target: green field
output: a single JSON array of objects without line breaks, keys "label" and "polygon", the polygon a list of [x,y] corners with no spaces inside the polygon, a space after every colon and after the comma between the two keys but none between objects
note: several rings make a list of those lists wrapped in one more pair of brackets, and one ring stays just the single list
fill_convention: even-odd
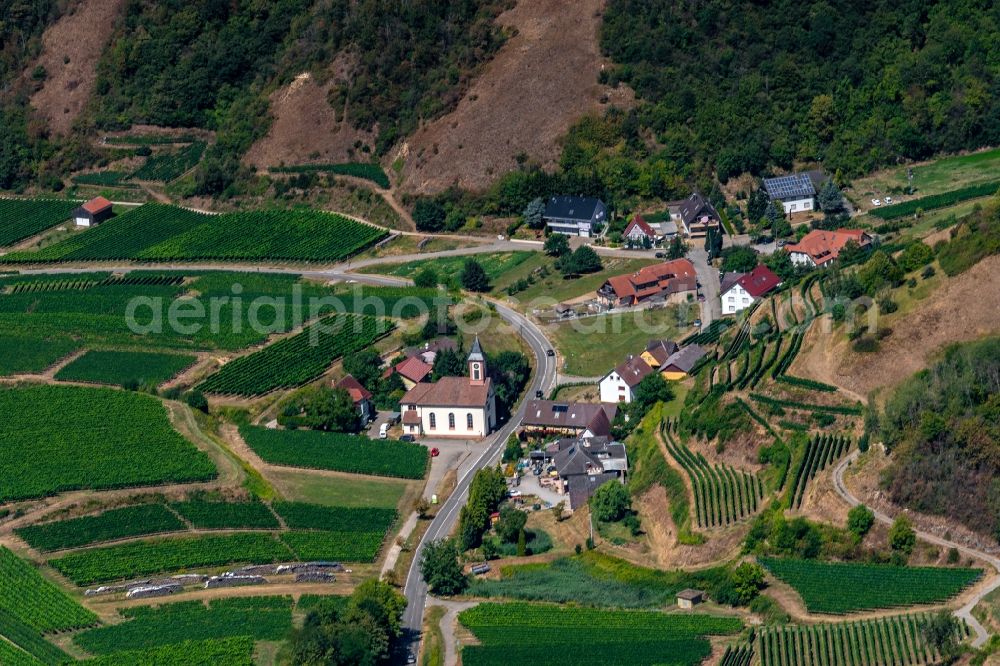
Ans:
[{"label": "green field", "polygon": [[26,526],[16,530],[17,535],[34,548],[42,552],[78,547],[111,540],[187,529],[183,522],[161,504],[141,504],[106,511],[100,514]]},{"label": "green field", "polygon": [[146,649],[181,643],[187,640],[204,640],[246,636],[256,640],[277,641],[283,639],[292,626],[292,601],[290,597],[249,597],[212,600],[206,605],[201,601],[169,603],[158,606],[142,606],[122,609],[121,613],[125,621],[121,623],[88,630],[74,636],[73,643],[95,655],[109,654],[125,650]]},{"label": "green field", "polygon": [[105,222],[98,226],[37,251],[13,253],[0,257],[0,262],[17,263],[136,259],[159,261],[188,260],[277,261],[334,261],[348,257],[385,237],[385,231],[335,214],[305,209],[287,210],[265,210],[208,215],[164,204],[149,203]]},{"label": "green field", "polygon": [[[535,274],[535,283],[524,290],[512,295],[521,303],[527,304],[536,299],[545,299],[549,304],[553,301],[561,302],[574,299],[584,295],[596,296],[595,292],[610,277],[634,272],[644,267],[658,263],[661,260],[643,259],[631,259],[616,257],[602,257],[603,270],[571,279],[564,279],[561,273],[553,267],[553,259],[536,252],[536,258],[524,264],[523,268],[532,268],[542,265],[548,265],[548,275],[543,277]],[[523,277],[527,278],[526,272],[520,267],[504,275],[502,279],[497,281],[498,292]]]},{"label": "green field", "polygon": [[329,506],[397,507],[409,485],[415,482],[388,478],[357,477],[343,476],[334,477],[309,470],[288,468],[270,470],[267,475],[283,488],[287,499]]},{"label": "green field", "polygon": [[473,258],[481,264],[491,281],[495,281],[506,272],[511,270],[532,257],[536,253],[525,251],[503,252],[491,254],[483,254],[422,259],[396,264],[389,263],[370,266],[359,269],[360,272],[411,278],[420,270],[427,267],[433,268],[437,272],[440,282],[456,281],[453,286],[457,286],[456,277],[460,274],[467,259]]},{"label": "green field", "polygon": [[795,589],[803,599],[808,610],[815,613],[844,614],[860,611],[946,602],[977,580],[983,573],[978,569],[930,567],[911,567],[877,564],[824,562],[812,560],[761,558],[761,563],[775,576]]},{"label": "green field", "polygon": [[420,445],[392,440],[371,440],[363,436],[315,431],[281,430],[249,426],[243,426],[241,434],[249,446],[268,463],[279,465],[413,479],[422,479],[426,473],[429,457],[427,448]]},{"label": "green field", "polygon": [[454,302],[447,294],[435,289],[424,289],[412,287],[389,287],[354,284],[349,286],[339,285],[332,288],[333,296],[339,300],[344,312],[363,314],[371,316],[411,319],[428,314],[433,315],[448,308]]},{"label": "green field", "polygon": [[668,614],[657,612],[603,610],[517,603],[505,604],[484,603],[460,613],[459,620],[474,633],[481,645],[464,647],[461,660],[470,666],[518,663],[543,664],[547,666],[625,663],[646,666],[665,664],[684,665],[701,663],[712,650],[705,636],[738,633],[743,625],[738,618],[693,614]]},{"label": "green field", "polygon": [[248,637],[242,637],[191,641],[142,650],[128,650],[79,662],[88,666],[122,666],[126,664],[133,666],[253,666],[254,641]]},{"label": "green field", "polygon": [[[1000,179],[1000,148],[972,153],[942,158],[926,164],[913,165],[913,184],[915,195],[919,197],[942,193],[964,187],[994,180]],[[888,192],[904,191],[908,184],[907,177],[908,166],[904,165],[877,173],[854,181],[853,189],[868,198]]]},{"label": "green field", "polygon": [[147,352],[106,351],[89,351],[61,369],[54,377],[58,380],[96,383],[123,386],[159,386],[198,361],[196,356],[189,355]]},{"label": "green field", "polygon": [[171,503],[169,507],[198,529],[276,529],[280,526],[277,518],[267,506],[259,502],[223,502],[199,500],[192,500],[187,502]]},{"label": "green field", "polygon": [[563,373],[586,377],[601,376],[625,361],[626,356],[644,351],[648,340],[656,338],[676,339],[698,315],[698,307],[686,307],[682,305],[653,310],[638,310],[630,312],[582,318],[550,325],[545,328],[565,361]]},{"label": "green field", "polygon": [[290,529],[313,530],[336,532],[353,532],[357,533],[374,532],[384,535],[397,517],[395,509],[367,507],[330,507],[297,502],[279,502],[272,505],[275,511]]},{"label": "green field", "polygon": [[0,501],[27,499],[82,488],[103,489],[208,480],[216,476],[215,467],[206,455],[199,451],[172,428],[163,405],[151,396],[111,389],[61,386],[31,386],[0,390],[0,420],[5,426],[0,432]]},{"label": "green field", "polygon": [[2,335],[0,339],[0,376],[5,375],[28,373],[40,373],[79,348],[79,343],[67,337],[58,336],[39,338],[12,336]]},{"label": "green field", "polygon": [[12,199],[0,198],[0,247],[7,246],[40,233],[62,222],[68,221],[70,214],[81,202],[64,200],[26,199]]},{"label": "green field", "polygon": [[[5,548],[0,547],[0,612],[5,614],[41,633],[60,631],[89,626],[97,623],[97,617],[74,601],[62,591],[39,574],[35,567]],[[5,633],[6,626],[0,622],[0,633]]]}]

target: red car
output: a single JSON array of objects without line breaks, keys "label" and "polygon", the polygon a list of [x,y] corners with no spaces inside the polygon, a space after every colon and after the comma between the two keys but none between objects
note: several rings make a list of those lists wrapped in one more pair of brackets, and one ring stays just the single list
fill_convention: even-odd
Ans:
[{"label": "red car", "polygon": [[430,455],[433,457],[437,457],[440,453],[439,449],[435,447],[430,449]]}]

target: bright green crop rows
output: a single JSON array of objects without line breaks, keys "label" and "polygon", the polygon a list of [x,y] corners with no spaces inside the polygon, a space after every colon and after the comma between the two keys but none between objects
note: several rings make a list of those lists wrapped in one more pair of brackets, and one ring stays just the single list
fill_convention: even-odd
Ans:
[{"label": "bright green crop rows", "polygon": [[216,477],[216,470],[210,459],[177,433],[170,425],[165,408],[157,399],[147,395],[102,388],[39,385],[0,390],[0,464],[0,501],[33,498],[81,488],[102,489],[207,480]]},{"label": "bright green crop rows", "polygon": [[281,534],[281,540],[291,548],[301,561],[322,560],[342,560],[352,562],[371,562],[376,559],[385,537],[385,533],[375,531],[349,532],[293,531]]},{"label": "bright green crop rows", "polygon": [[145,649],[192,640],[218,639],[239,636],[248,636],[256,640],[278,641],[284,638],[292,626],[291,597],[251,597],[213,600],[207,606],[201,601],[167,603],[157,607],[145,606],[123,609],[122,613],[127,619],[122,623],[88,630],[74,636],[74,642],[89,652],[98,655],[136,649]]},{"label": "bright green crop rows", "polygon": [[196,500],[169,505],[195,527],[201,529],[242,529],[255,528],[260,529],[279,528],[278,520],[267,506],[259,502],[215,502]]},{"label": "bright green crop rows", "polygon": [[751,646],[745,644],[737,646],[727,646],[726,650],[723,655],[720,666],[750,666],[754,656],[754,652]]},{"label": "bright green crop rows", "polygon": [[859,611],[945,602],[979,579],[983,571],[978,569],[929,567],[910,567],[879,564],[826,562],[807,560],[761,558],[761,563],[774,575],[792,587],[799,593],[810,612],[837,614],[844,614]]},{"label": "bright green crop rows", "polygon": [[81,517],[18,528],[15,532],[32,547],[42,552],[73,548],[116,539],[166,532],[185,530],[187,526],[161,504],[143,504],[108,510],[98,515]]},{"label": "bright green crop rows", "polygon": [[694,496],[697,523],[699,527],[716,527],[729,525],[749,517],[757,511],[764,494],[762,482],[756,475],[724,465],[712,465],[699,453],[694,453],[687,446],[676,441],[668,426],[664,423],[662,430],[668,451],[687,473],[690,479]]},{"label": "bright green crop rows", "polygon": [[104,351],[89,351],[61,369],[55,376],[56,380],[99,383],[126,386],[159,386],[195,363],[198,357],[190,355],[148,352]]},{"label": "bright green crop rows", "polygon": [[386,237],[386,231],[335,214],[311,210],[267,210],[208,215],[164,204],[149,203],[77,235],[34,252],[11,253],[0,260],[8,263],[138,259],[162,261],[182,260],[283,261],[333,261],[345,258]]},{"label": "bright green crop rows", "polygon": [[823,435],[818,435],[811,438],[807,445],[805,454],[796,472],[792,490],[791,504],[793,508],[800,508],[807,483],[828,465],[838,460],[851,449],[851,439],[843,436]]},{"label": "bright green crop rows", "polygon": [[[863,621],[803,626],[765,626],[758,635],[757,647],[761,658],[761,666],[784,666],[791,664],[798,666],[895,666],[900,663],[910,666],[938,663],[939,656],[923,635],[923,627],[930,616],[924,614],[892,616]],[[962,624],[959,638],[964,637],[968,629]]]},{"label": "bright green crop rows", "polygon": [[241,637],[195,641],[190,641],[143,650],[131,650],[87,660],[80,662],[87,666],[122,666],[126,663],[130,666],[253,666],[254,641],[248,637]]},{"label": "bright green crop rows", "polygon": [[207,393],[247,396],[263,395],[273,390],[298,386],[314,379],[326,371],[336,359],[369,346],[393,327],[388,321],[360,315],[345,315],[327,317],[307,327],[300,333],[281,340],[255,353],[232,360],[200,384],[198,388]]},{"label": "bright green crop rows", "polygon": [[84,627],[97,623],[97,617],[74,601],[58,588],[41,576],[35,568],[5,548],[0,547],[0,611],[7,613],[32,629],[43,633]]},{"label": "bright green crop rows", "polygon": [[189,145],[175,151],[160,152],[147,158],[145,162],[137,171],[132,174],[133,179],[141,180],[169,182],[182,175],[187,171],[197,165],[206,147],[206,143],[202,141],[194,141]]},{"label": "bright green crop rows", "polygon": [[69,219],[71,212],[81,203],[67,200],[46,200],[4,199],[0,198],[0,247],[7,246],[40,233],[45,230]]},{"label": "bright green crop rows", "polygon": [[396,510],[387,508],[357,507],[334,507],[296,502],[280,502],[274,504],[274,509],[290,529],[319,530],[338,532],[377,532],[381,538],[396,519]]},{"label": "bright green crop rows", "polygon": [[4,640],[0,640],[0,664],[4,664],[4,666],[40,666],[45,663],[34,657],[10,643]]},{"label": "bright green crop rows", "polygon": [[334,470],[353,473],[416,479],[424,478],[429,460],[428,449],[420,445],[392,440],[373,441],[366,437],[316,431],[278,430],[249,426],[243,426],[240,432],[247,443],[262,459],[271,464],[297,467]]},{"label": "bright green crop rows", "polygon": [[109,170],[89,173],[79,174],[72,177],[72,181],[77,184],[88,185],[112,187],[127,187],[131,188],[138,187],[134,184],[125,182],[129,176],[127,172]]},{"label": "bright green crop rows", "polygon": [[472,666],[517,663],[542,664],[548,666],[624,663],[651,666],[655,664],[698,664],[709,655],[710,645],[702,636],[737,633],[742,627],[740,619],[696,614],[666,614],[658,612],[605,610],[601,609],[518,603],[505,604],[485,603],[462,612],[459,620],[474,633],[483,645],[463,649],[463,662]]},{"label": "bright green crop rows", "polygon": [[40,662],[52,666],[57,666],[66,662],[70,658],[63,651],[45,639],[39,631],[4,609],[0,608],[0,635]]},{"label": "bright green crop rows", "polygon": [[56,336],[44,338],[40,338],[0,335],[0,376],[5,375],[25,373],[40,373],[79,348],[79,343],[67,337]]},{"label": "bright green crop rows", "polygon": [[344,312],[348,312],[373,316],[411,319],[427,314],[436,315],[438,306],[447,307],[453,302],[446,294],[437,290],[412,287],[373,287],[356,284],[349,288],[342,287],[335,289],[334,295],[342,304]]}]

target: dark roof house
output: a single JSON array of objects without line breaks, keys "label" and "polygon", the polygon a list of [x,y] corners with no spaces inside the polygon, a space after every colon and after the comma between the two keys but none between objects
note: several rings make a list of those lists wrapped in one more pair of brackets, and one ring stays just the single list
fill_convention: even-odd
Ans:
[{"label": "dark roof house", "polygon": [[558,475],[565,484],[570,500],[570,508],[575,509],[584,504],[598,487],[609,480],[623,481],[628,469],[628,461],[625,446],[607,437],[596,437],[588,439],[560,439],[546,447],[546,455],[550,457]]},{"label": "dark roof house", "polygon": [[669,357],[660,367],[660,371],[666,373],[679,373],[688,374],[701,358],[705,356],[706,352],[700,345],[695,344],[691,344],[679,350]]},{"label": "dark roof house", "polygon": [[610,436],[611,424],[618,412],[618,405],[611,403],[568,403],[546,400],[529,400],[526,404],[525,412],[522,422],[526,429],[545,431],[571,431],[584,436],[588,433],[592,436]]},{"label": "dark roof house", "polygon": [[695,192],[689,197],[681,202],[679,206],[679,214],[686,234],[691,237],[704,237],[710,228],[717,228],[720,222],[719,214],[711,203],[699,193]]},{"label": "dark roof house", "polygon": [[546,204],[543,218],[548,226],[552,231],[568,235],[583,236],[591,236],[595,224],[603,224],[607,217],[607,210],[605,204],[597,198],[590,197],[568,196],[552,196]]},{"label": "dark roof house", "polygon": [[770,199],[784,201],[806,199],[815,196],[816,190],[813,181],[808,173],[795,174],[763,179],[763,186]]}]

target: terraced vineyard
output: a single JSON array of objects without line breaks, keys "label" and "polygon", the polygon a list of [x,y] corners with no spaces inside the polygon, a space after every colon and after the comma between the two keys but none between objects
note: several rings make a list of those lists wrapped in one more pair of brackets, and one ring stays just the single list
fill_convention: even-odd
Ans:
[{"label": "terraced vineyard", "polygon": [[170,504],[170,508],[174,510],[197,529],[275,529],[279,527],[279,522],[271,510],[261,502],[220,502],[197,500]]},{"label": "terraced vineyard", "polygon": [[61,369],[54,377],[58,380],[95,383],[125,386],[159,386],[192,365],[197,361],[197,357],[190,355],[148,352],[106,351],[89,351]]},{"label": "terraced vineyard", "polygon": [[504,604],[484,603],[460,613],[459,620],[473,632],[481,644],[463,648],[461,661],[469,666],[489,666],[516,663],[532,663],[550,666],[573,665],[595,666],[613,663],[626,663],[638,666],[652,666],[656,664],[684,665],[701,663],[710,653],[710,645],[704,636],[736,633],[743,627],[739,619],[704,615],[684,615],[637,611],[614,611],[601,609],[518,603]]},{"label": "terraced vineyard", "polygon": [[84,185],[90,185],[102,187],[120,187],[137,188],[136,184],[127,182],[130,174],[122,171],[113,171],[109,170],[89,173],[79,174],[72,177],[73,183]]},{"label": "terraced vineyard", "polygon": [[174,531],[185,530],[185,524],[161,504],[141,504],[106,511],[100,514],[32,525],[16,529],[17,535],[34,548],[43,552],[79,547],[110,540]]},{"label": "terraced vineyard", "polygon": [[298,386],[314,379],[326,371],[336,359],[369,346],[394,326],[388,321],[362,315],[333,315],[308,326],[300,333],[276,342],[253,354],[235,359],[210,376],[197,387],[204,392],[223,395],[256,396],[278,389]]},{"label": "terraced vineyard", "polygon": [[280,430],[249,426],[242,426],[240,432],[245,441],[262,459],[271,464],[305,468],[335,470],[344,472],[413,479],[422,479],[426,473],[429,457],[427,448],[421,445],[391,440],[374,441],[362,436],[301,430]]},{"label": "terraced vineyard", "polygon": [[795,589],[803,599],[808,610],[815,613],[842,614],[861,611],[946,602],[974,582],[983,574],[980,569],[932,567],[910,567],[881,564],[829,562],[808,560],[760,558],[760,562],[775,576]]},{"label": "terraced vineyard", "polygon": [[0,376],[25,373],[40,373],[79,348],[79,343],[67,337],[57,336],[36,338],[16,336],[0,335]]},{"label": "terraced vineyard", "polygon": [[171,428],[164,406],[152,396],[104,388],[35,385],[0,390],[0,421],[5,425],[0,431],[0,501],[27,499],[80,488],[101,489],[209,480],[216,476],[216,470],[209,458]]},{"label": "terraced vineyard", "polygon": [[81,203],[77,201],[36,199],[12,199],[0,198],[0,247],[11,245],[25,239],[38,234],[62,222],[68,221],[71,213]]},{"label": "terraced vineyard", "polygon": [[5,263],[141,259],[157,261],[189,260],[274,261],[333,261],[345,258],[386,237],[386,231],[335,214],[311,210],[266,210],[208,215],[160,203],[149,203],[82,233],[34,252],[11,253],[0,258]]},{"label": "terraced vineyard", "polygon": [[[802,626],[765,626],[759,630],[757,642],[761,666],[880,666],[920,666],[939,662],[940,656],[924,636],[923,627],[929,618],[929,614],[907,614],[862,621]],[[964,638],[968,631],[963,623],[958,638]]]},{"label": "terraced vineyard", "polygon": [[204,141],[194,141],[188,145],[175,151],[161,152],[148,157],[143,165],[130,176],[138,180],[169,182],[179,177],[198,164],[207,145]]},{"label": "terraced vineyard", "polygon": [[796,471],[792,487],[791,504],[792,508],[800,508],[807,484],[821,471],[848,453],[852,445],[850,438],[843,436],[823,434],[813,436],[808,442],[804,456]]},{"label": "terraced vineyard", "polygon": [[685,445],[675,441],[672,429],[675,424],[665,422],[660,428],[669,453],[686,472],[691,482],[695,506],[695,516],[698,527],[706,528],[727,526],[745,519],[756,513],[763,499],[763,484],[757,476],[745,471],[734,469],[726,465],[712,465],[700,454],[696,454]]},{"label": "terraced vineyard", "polygon": [[375,532],[384,535],[397,517],[395,509],[363,507],[332,507],[296,502],[279,502],[274,504],[274,509],[290,529],[317,530],[336,532]]},{"label": "terraced vineyard", "polygon": [[750,666],[754,656],[753,648],[749,645],[739,645],[735,646],[727,646],[720,662],[720,666]]}]

